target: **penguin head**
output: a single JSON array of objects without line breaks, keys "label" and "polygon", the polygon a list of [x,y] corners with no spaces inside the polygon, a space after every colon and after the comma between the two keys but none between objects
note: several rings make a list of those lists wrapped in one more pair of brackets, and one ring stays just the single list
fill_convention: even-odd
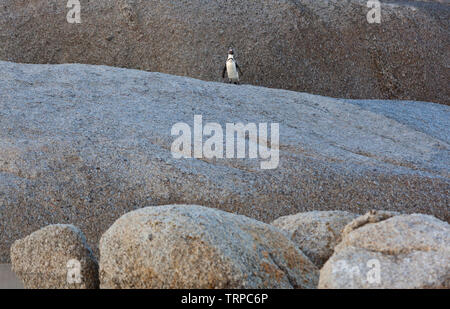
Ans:
[{"label": "penguin head", "polygon": [[229,48],[228,53],[230,55],[234,55],[234,51],[233,48]]}]

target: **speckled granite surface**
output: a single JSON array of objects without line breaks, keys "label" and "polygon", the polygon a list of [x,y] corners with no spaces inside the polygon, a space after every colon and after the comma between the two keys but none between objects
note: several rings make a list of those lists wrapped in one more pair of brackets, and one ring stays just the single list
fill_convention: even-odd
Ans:
[{"label": "speckled granite surface", "polygon": [[[100,235],[121,215],[131,210],[147,206],[180,203],[199,204],[245,215],[268,223],[281,216],[311,210],[345,210],[361,214],[373,209],[395,210],[404,213],[427,213],[449,222],[449,126],[450,112],[448,106],[421,102],[406,105],[400,109],[391,107],[403,103],[395,101],[356,103],[309,94],[244,85],[238,86],[134,70],[88,65],[27,65],[0,61],[0,261],[8,261],[11,243],[46,225],[54,223],[71,223],[81,228],[95,252]],[[223,160],[189,159],[175,160],[169,151],[174,137],[170,136],[171,126],[181,121],[193,126],[194,115],[203,115],[203,122],[216,122],[224,126],[228,122],[276,122],[280,124],[280,164],[276,170],[260,170],[260,160],[239,159]]]}]

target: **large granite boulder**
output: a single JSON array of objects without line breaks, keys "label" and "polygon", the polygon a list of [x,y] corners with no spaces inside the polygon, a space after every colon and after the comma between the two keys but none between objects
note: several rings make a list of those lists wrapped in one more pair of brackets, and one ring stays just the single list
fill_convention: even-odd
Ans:
[{"label": "large granite boulder", "polygon": [[[246,85],[238,86],[135,70],[78,64],[58,65],[31,65],[0,62],[0,257],[0,261],[8,261],[10,244],[38,229],[53,223],[71,223],[82,229],[95,253],[101,234],[120,216],[143,205],[196,204],[218,208],[267,222],[286,215],[315,210],[342,210],[361,214],[373,209],[432,214],[449,222],[449,131],[450,107],[434,103],[390,101],[348,101],[301,93]],[[263,158],[248,159],[176,159],[171,151],[176,136],[171,135],[174,125],[182,121],[194,131],[194,115],[202,115],[205,128],[207,123],[216,122],[225,131],[227,123],[279,124],[279,143],[273,143],[275,169],[262,169]],[[279,163],[275,158],[279,148]]]},{"label": "large granite boulder", "polygon": [[294,215],[284,216],[275,220],[271,224],[287,232],[291,239],[297,244],[299,248],[305,255],[309,257],[314,264],[321,268],[323,265],[334,252],[334,248],[341,240],[341,234],[346,225],[358,216],[358,215],[344,211],[313,211],[311,212],[299,213]]},{"label": "large granite boulder", "polygon": [[319,288],[387,288],[394,289],[415,288],[450,288],[450,225],[431,216],[414,214],[412,215],[399,215],[374,223],[367,223],[343,236],[342,242],[335,247],[335,252],[321,270]]},{"label": "large granite boulder", "polygon": [[98,271],[98,264],[81,231],[73,225],[49,225],[29,235],[23,239],[18,240],[11,246],[11,255],[12,269],[21,280],[25,288],[34,289],[89,289],[98,288],[99,284]]},{"label": "large granite boulder", "polygon": [[370,10],[367,0],[279,0],[258,1],[228,0],[182,0],[170,1],[148,0],[123,0],[95,1],[81,0],[81,23],[68,23],[66,17],[69,11],[67,1],[55,0],[23,1],[3,0],[0,7],[0,59],[17,62],[46,63],[78,63],[101,64],[154,71],[215,81],[219,81],[229,45],[235,46],[244,72],[244,83],[294,90],[336,97],[383,99],[403,99],[450,103],[448,48],[450,44],[450,5],[434,2],[381,0],[381,23],[368,23],[367,16]]},{"label": "large granite boulder", "polygon": [[170,206],[149,207],[131,212],[123,216],[114,223],[102,237],[100,243],[100,279],[102,288],[250,288],[256,289],[267,288],[316,288],[319,270],[281,231],[270,225],[245,217],[210,208],[192,205],[168,205]]}]

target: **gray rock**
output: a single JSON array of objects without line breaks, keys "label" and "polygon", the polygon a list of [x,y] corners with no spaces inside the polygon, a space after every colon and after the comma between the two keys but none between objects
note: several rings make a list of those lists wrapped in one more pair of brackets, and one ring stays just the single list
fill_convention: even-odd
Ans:
[{"label": "gray rock", "polygon": [[450,225],[431,216],[414,214],[412,215],[400,215],[375,223],[370,223],[354,230],[344,236],[341,243],[336,246],[334,255],[329,259],[321,270],[319,288],[382,288],[399,289],[406,288],[410,289],[427,288],[450,288]]},{"label": "gray rock", "polygon": [[285,216],[277,219],[271,224],[287,232],[289,236],[298,246],[303,253],[310,258],[315,265],[321,268],[331,255],[333,254],[334,248],[341,240],[341,234],[344,228],[347,224],[358,216],[358,215],[343,211],[312,211],[314,212],[299,213],[295,215]]},{"label": "gray rock", "polygon": [[318,269],[281,231],[270,225],[245,217],[210,208],[192,205],[168,205],[170,206],[149,207],[131,212],[123,216],[114,223],[102,237],[100,243],[100,279],[102,288],[279,288],[317,288]]},{"label": "gray rock", "polygon": [[[362,214],[372,209],[398,211],[404,213],[428,213],[449,222],[449,135],[450,107],[433,103],[415,102],[388,116],[336,99],[295,92],[244,85],[238,86],[134,70],[77,64],[63,65],[34,65],[0,62],[0,247],[0,261],[8,262],[11,243],[38,229],[53,223],[69,223],[78,226],[85,234],[92,249],[96,252],[98,239],[119,216],[145,205],[198,204],[217,208],[267,222],[286,215],[315,210],[342,210]],[[171,153],[172,142],[171,127],[178,122],[184,122],[193,128],[194,115],[203,115],[203,124],[216,121],[225,129],[226,123],[280,123],[280,161],[277,169],[261,170],[261,163],[265,159],[175,159]],[[389,101],[382,105],[386,109],[399,102]],[[432,118],[432,122],[421,120]]]},{"label": "gray rock", "polygon": [[77,227],[70,225],[58,225],[48,226],[33,233],[23,239],[15,241],[11,248],[11,253],[12,269],[21,280],[25,288],[32,289],[89,289],[98,288],[99,284],[98,273],[98,264],[91,250],[87,244],[83,234]]},{"label": "gray rock", "polygon": [[78,63],[103,64],[187,76],[214,81],[220,80],[227,49],[233,44],[244,72],[243,83],[308,92],[335,97],[377,99],[403,99],[450,103],[448,51],[446,47],[450,45],[450,8],[448,4],[417,1],[381,0],[381,23],[369,24],[366,17],[369,11],[366,0],[275,0],[257,1],[229,0],[225,1],[193,0],[160,1],[156,0],[81,1],[81,24],[70,24],[66,21],[67,1],[45,0],[22,3],[14,0],[3,0],[0,11],[0,59],[17,62],[38,63]]},{"label": "gray rock", "polygon": [[387,219],[400,214],[400,213],[391,211],[387,211],[379,210],[377,211],[373,210],[369,211],[369,212],[362,216],[360,216],[353,220],[345,226],[343,230],[342,231],[342,236],[345,236],[354,230],[359,228],[367,224],[380,222]]}]

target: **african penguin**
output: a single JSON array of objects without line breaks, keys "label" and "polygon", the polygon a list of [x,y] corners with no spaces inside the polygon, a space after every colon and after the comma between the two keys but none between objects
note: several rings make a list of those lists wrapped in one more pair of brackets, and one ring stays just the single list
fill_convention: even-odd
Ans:
[{"label": "african penguin", "polygon": [[232,48],[230,48],[228,52],[228,57],[225,65],[223,69],[223,72],[222,77],[225,78],[225,72],[227,72],[227,75],[230,83],[239,84],[240,75],[241,76],[243,76],[242,72],[239,66],[235,60],[234,57],[234,52]]}]

